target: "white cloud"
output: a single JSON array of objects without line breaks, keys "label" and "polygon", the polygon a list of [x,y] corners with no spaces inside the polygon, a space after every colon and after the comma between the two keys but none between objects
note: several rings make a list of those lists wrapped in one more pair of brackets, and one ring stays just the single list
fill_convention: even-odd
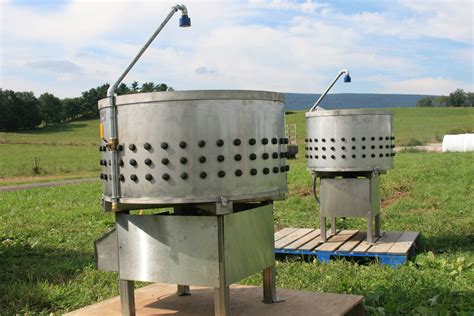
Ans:
[{"label": "white cloud", "polygon": [[[438,11],[422,3],[417,6],[406,2],[401,3],[411,10],[416,18],[410,17],[399,18],[389,12],[365,12],[342,14],[334,6],[315,1],[300,2],[287,0],[251,0],[247,3],[231,1],[209,1],[187,0],[193,27],[182,30],[177,27],[178,15],[173,18],[125,80],[165,82],[178,89],[207,89],[218,88],[241,89],[258,89],[299,92],[318,92],[324,88],[340,68],[349,68],[354,74],[383,72],[401,81],[385,88],[408,92],[418,88],[409,84],[408,75],[422,78],[421,84],[429,79],[424,68],[419,63],[417,52],[395,53],[372,39],[374,35],[392,37],[397,41],[401,38],[431,36],[466,42],[466,27],[455,35],[450,32],[455,27],[469,22],[466,13],[442,3]],[[73,0],[62,9],[51,11],[41,10],[6,2],[0,3],[2,14],[1,45],[0,86],[44,92],[45,85],[59,96],[73,96],[91,87],[114,80],[123,70],[144,42],[167,14],[174,2],[169,1],[104,1],[98,2]],[[463,86],[469,85],[458,79],[449,80],[435,77],[433,85],[444,91],[454,83]],[[470,49],[453,53],[453,59],[467,61]],[[42,79],[22,78],[22,74],[33,71],[39,77],[44,74]],[[372,92],[377,85],[368,80],[364,81],[372,85],[359,92]],[[445,24],[447,29],[428,35]],[[52,71],[51,67],[64,70],[69,66],[69,71]],[[451,20],[446,22],[447,13],[451,14]],[[427,86],[419,85],[425,91]]]},{"label": "white cloud", "polygon": [[400,0],[401,4],[407,7],[417,13],[418,20],[416,21],[415,26],[409,30],[422,36],[426,36],[451,39],[455,41],[459,41],[473,44],[473,26],[474,4],[473,0],[433,0],[429,1],[415,0]]}]

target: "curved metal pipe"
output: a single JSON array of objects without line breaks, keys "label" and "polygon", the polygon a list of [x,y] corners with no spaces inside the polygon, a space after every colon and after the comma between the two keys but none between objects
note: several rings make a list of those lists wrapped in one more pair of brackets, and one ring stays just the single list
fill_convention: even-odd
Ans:
[{"label": "curved metal pipe", "polygon": [[174,5],[171,10],[164,20],[141,49],[125,70],[115,82],[114,84],[110,86],[107,92],[107,96],[109,99],[109,104],[110,108],[109,113],[110,126],[109,133],[109,139],[107,143],[107,146],[111,152],[111,166],[112,184],[111,189],[112,211],[118,211],[118,205],[120,198],[120,192],[118,157],[117,146],[118,148],[118,143],[117,110],[115,102],[115,91],[124,78],[157,36],[175,13],[179,10],[182,12],[182,16],[187,18],[188,24],[183,26],[190,26],[190,20],[188,16],[188,12],[186,6],[182,5]]},{"label": "curved metal pipe", "polygon": [[344,79],[345,82],[351,82],[351,78],[348,70],[346,69],[342,69],[344,70],[341,70],[332,82],[325,91],[316,102],[309,110],[310,112],[315,110],[318,105],[319,105],[330,90],[340,77],[344,74],[346,75]]}]

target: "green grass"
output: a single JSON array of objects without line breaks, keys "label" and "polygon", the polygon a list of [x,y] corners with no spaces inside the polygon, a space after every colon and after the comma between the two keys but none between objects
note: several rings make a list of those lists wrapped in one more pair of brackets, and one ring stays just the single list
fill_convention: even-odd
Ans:
[{"label": "green grass", "polygon": [[[452,132],[474,132],[474,108],[438,108],[401,108],[387,109],[393,111],[393,118],[395,140],[397,145],[407,145],[412,138],[419,140],[423,143],[436,142],[442,141],[443,135]],[[286,123],[297,124],[297,135],[300,143],[304,141],[306,132],[306,125],[304,111],[293,111],[294,114],[286,115]]]},{"label": "green grass", "polygon": [[63,123],[36,129],[14,133],[8,132],[0,132],[0,144],[37,144],[78,146],[96,146],[99,141],[99,124],[98,120],[93,120],[75,121],[67,123]]},{"label": "green grass", "polygon": [[[396,269],[370,262],[363,264],[345,260],[334,260],[328,263],[306,262],[296,258],[284,260],[277,264],[277,287],[313,291],[358,294],[364,295],[367,312],[377,315],[416,314],[427,315],[470,314],[474,313],[474,248],[474,164],[474,153],[408,153],[395,156],[395,168],[382,177],[382,195],[384,208],[382,212],[382,229],[387,230],[413,230],[422,232],[422,247],[414,260]],[[14,192],[0,192],[0,296],[0,314],[31,313],[38,314],[63,313],[118,294],[116,274],[96,271],[93,262],[93,241],[113,226],[113,215],[103,213],[98,206],[101,190],[100,184],[83,184]],[[305,167],[305,162],[301,155],[299,159],[290,162],[288,199],[275,203],[275,220],[278,227],[318,227],[318,210],[309,191],[311,179]],[[358,219],[347,219],[338,223],[341,228],[365,228],[365,221]],[[261,275],[246,278],[242,283],[261,285]]]},{"label": "green grass", "polygon": [[36,156],[40,170],[40,175],[44,176],[53,175],[69,175],[98,174],[100,170],[98,160],[99,151],[97,146],[71,146],[65,145],[61,146],[32,144],[28,145],[12,144],[4,144],[0,146],[0,178],[25,177],[33,175],[33,160]]},{"label": "green grass", "polygon": [[[99,157],[98,144],[98,120],[89,120],[58,124],[53,126],[15,133],[0,132],[0,185],[7,185],[32,182],[40,182],[60,179],[96,177],[100,170],[98,162]],[[39,174],[33,173],[33,160],[36,156],[39,164]]]},{"label": "green grass", "polygon": [[[303,261],[298,258],[284,260],[278,263],[278,286],[302,290],[360,294],[365,296],[367,312],[378,315],[413,314],[427,315],[463,314],[470,315],[474,314],[474,183],[474,153],[413,153],[407,152],[395,156],[395,168],[382,177],[382,229],[387,230],[413,230],[422,232],[422,247],[414,261],[395,269],[372,262],[362,264],[348,260],[335,260],[325,264]],[[113,226],[113,216],[102,212],[98,207],[102,187],[97,183],[0,193],[0,314],[45,314],[66,312],[118,294],[116,274],[96,271],[93,262],[93,241]],[[98,138],[97,121],[93,120],[59,125],[22,133],[0,133],[0,184],[58,177],[88,176],[99,173],[97,142]],[[428,143],[454,129],[465,131],[474,129],[474,109],[419,108],[413,109],[394,109],[394,127],[397,145],[405,144],[413,138]],[[275,202],[275,226],[280,227],[319,227],[318,209],[311,195],[311,180],[304,157],[304,144],[300,144],[298,159],[290,161],[289,190],[286,201]],[[304,112],[287,115],[287,123],[297,123],[300,143],[305,137],[305,125]],[[338,222],[340,228],[365,229],[365,222],[360,219],[349,218]],[[33,157],[39,157],[41,175],[32,177]],[[260,274],[244,279],[245,284],[261,285]]]},{"label": "green grass", "polygon": [[[8,133],[0,132],[0,185],[10,185],[10,184],[73,177],[78,178],[97,176],[100,169],[98,165],[99,155],[97,145],[99,141],[98,120],[89,120],[65,123],[34,130],[16,133]],[[465,132],[474,130],[474,109],[470,108],[394,108],[394,131],[397,145],[405,145],[413,143],[423,143],[439,141],[444,134],[452,131]],[[300,152],[303,152],[306,124],[303,111],[296,111],[286,116],[287,123],[296,123],[298,137],[300,144]],[[40,162],[40,175],[35,175],[32,170],[33,162],[33,157],[38,157]]]}]

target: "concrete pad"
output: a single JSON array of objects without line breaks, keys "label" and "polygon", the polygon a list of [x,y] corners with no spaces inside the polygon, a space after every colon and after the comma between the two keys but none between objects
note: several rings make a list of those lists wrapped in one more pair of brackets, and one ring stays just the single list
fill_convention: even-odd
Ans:
[{"label": "concrete pad", "polygon": [[[363,296],[340,294],[332,294],[280,289],[277,292],[279,297],[285,300],[283,303],[265,304],[261,301],[263,297],[263,291],[261,287],[235,285],[230,287],[230,309],[231,315],[268,315],[272,316],[285,315],[364,315]],[[176,296],[176,285],[154,284],[135,291],[136,315],[214,315],[213,288],[191,287],[191,296]],[[67,314],[71,316],[100,315],[120,315],[120,301],[119,296],[91,305]]]}]

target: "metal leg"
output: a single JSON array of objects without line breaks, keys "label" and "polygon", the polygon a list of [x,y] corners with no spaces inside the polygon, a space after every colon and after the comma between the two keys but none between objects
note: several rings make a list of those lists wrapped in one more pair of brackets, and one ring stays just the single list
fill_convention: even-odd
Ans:
[{"label": "metal leg", "polygon": [[370,211],[369,217],[367,219],[367,241],[370,243],[374,242],[373,241],[372,221],[373,221],[372,214]]},{"label": "metal leg", "polygon": [[134,316],[135,314],[135,310],[134,287],[134,281],[124,280],[120,279],[119,282],[120,299],[121,305],[121,314],[124,316]]},{"label": "metal leg", "polygon": [[224,287],[215,288],[214,291],[214,300],[215,316],[226,316],[230,315],[229,302],[229,286],[222,286]]},{"label": "metal leg", "polygon": [[[120,296],[121,310],[121,314],[125,316],[135,316],[135,309],[134,286],[134,281],[119,279],[119,288]],[[119,216],[128,214],[130,212],[126,211],[121,213],[116,213],[115,215],[116,227]],[[120,254],[119,247],[119,241],[117,237],[117,254]],[[119,266],[119,275],[120,273],[120,265]],[[120,263],[120,259],[119,262]]]},{"label": "metal leg", "polygon": [[331,220],[331,232],[334,236],[336,233],[336,217],[332,217]]},{"label": "metal leg", "polygon": [[275,270],[275,266],[272,266],[267,268],[262,271],[263,277],[263,302],[267,304],[272,303],[283,302],[284,300],[278,298],[276,294],[276,289]]},{"label": "metal leg", "polygon": [[322,242],[325,242],[326,240],[326,217],[320,216],[320,237]]},{"label": "metal leg", "polygon": [[190,290],[190,286],[188,285],[177,285],[177,294],[180,296],[186,296],[191,295]]},{"label": "metal leg", "polygon": [[226,316],[230,315],[229,296],[229,287],[226,283],[225,263],[224,244],[224,215],[220,215],[218,218],[218,248],[219,270],[219,287],[214,289],[214,298],[215,316]]},{"label": "metal leg", "polygon": [[377,214],[375,217],[375,235],[376,237],[380,237],[380,227],[381,229],[380,224],[381,226],[380,221],[380,214]]}]

